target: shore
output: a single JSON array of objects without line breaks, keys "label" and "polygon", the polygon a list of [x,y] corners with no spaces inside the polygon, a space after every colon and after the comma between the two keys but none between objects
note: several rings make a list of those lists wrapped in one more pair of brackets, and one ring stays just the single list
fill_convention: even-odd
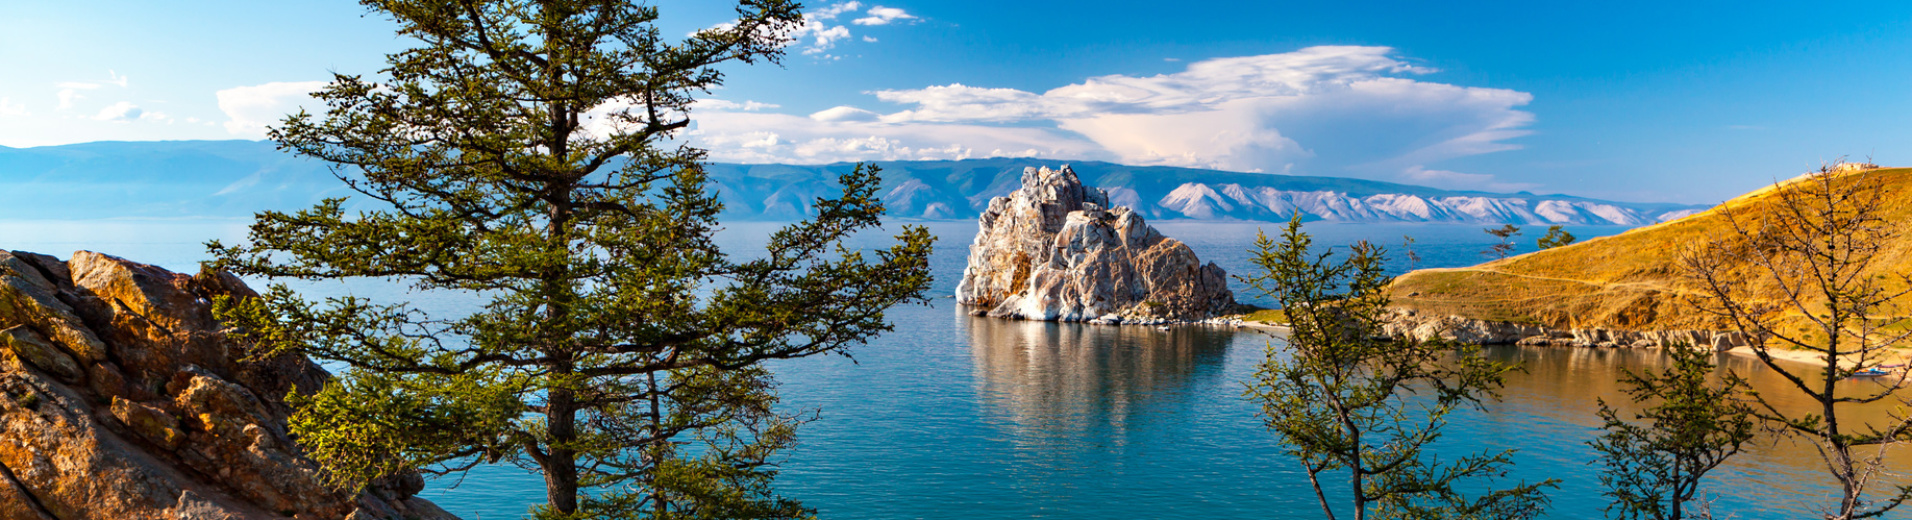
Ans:
[{"label": "shore", "polygon": [[[1819,367],[1825,366],[1823,355],[1812,351],[1804,350],[1770,349],[1767,354],[1773,359]],[[1882,364],[1893,364],[1897,363],[1912,364],[1912,349],[1895,349],[1886,355]],[[1266,330],[1274,332],[1285,332],[1289,329],[1284,325],[1258,321],[1242,320],[1237,326]],[[1722,351],[1728,354],[1753,359],[1759,358],[1750,346],[1741,346]],[[1604,348],[1602,347],[1551,347],[1555,348]]]},{"label": "shore", "polygon": [[[1807,350],[1770,349],[1767,354],[1774,359],[1805,364],[1817,367],[1825,367],[1824,354]],[[1912,358],[1912,352],[1905,349],[1894,349],[1884,355],[1884,359],[1878,364],[1903,364]],[[1756,359],[1759,357],[1751,347],[1742,346],[1725,351],[1730,354]],[[1842,360],[1843,364],[1850,365],[1851,360]]]}]

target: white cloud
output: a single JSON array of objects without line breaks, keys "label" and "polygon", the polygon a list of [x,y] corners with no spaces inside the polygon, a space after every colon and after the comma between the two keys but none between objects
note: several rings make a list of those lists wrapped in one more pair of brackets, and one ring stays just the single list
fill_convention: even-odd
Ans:
[{"label": "white cloud", "polygon": [[26,108],[23,104],[18,104],[12,103],[9,97],[0,97],[0,117],[19,116],[26,116],[30,115]]},{"label": "white cloud", "polygon": [[[1181,72],[1148,76],[1107,75],[1039,93],[959,84],[873,92],[878,100],[906,107],[888,114],[844,105],[802,117],[768,114],[741,117],[700,117],[690,139],[713,150],[713,159],[739,161],[822,162],[859,159],[973,156],[1037,153],[1060,159],[1104,159],[1130,163],[1365,177],[1476,188],[1505,187],[1488,175],[1453,172],[1430,167],[1443,160],[1519,148],[1508,141],[1526,134],[1534,116],[1517,108],[1531,103],[1532,95],[1512,90],[1461,86],[1410,79],[1435,71],[1399,59],[1386,47],[1324,46],[1277,54],[1213,59],[1191,63]],[[744,150],[736,147],[752,130],[776,133],[776,144]]]},{"label": "white cloud", "polygon": [[832,108],[813,113],[809,117],[814,120],[827,122],[850,121],[875,121],[879,119],[879,114],[868,110],[847,106],[838,106]]},{"label": "white cloud", "polygon": [[693,102],[692,109],[697,110],[732,110],[753,111],[780,108],[780,105],[747,100],[742,103],[719,99],[700,99]]},{"label": "white cloud", "polygon": [[114,85],[125,89],[129,83],[128,78],[120,75],[109,69],[108,80],[96,82],[81,82],[75,81],[61,82],[54,84],[60,89],[56,94],[58,101],[57,108],[64,110],[72,107],[75,101],[86,98],[78,92],[84,90],[96,90],[105,85]]},{"label": "white cloud", "polygon": [[173,123],[173,118],[166,114],[161,112],[146,110],[130,102],[121,101],[103,108],[96,114],[90,118],[97,121],[126,122],[141,121],[165,123]]},{"label": "white cloud", "polygon": [[913,19],[917,17],[907,14],[903,9],[880,6],[874,6],[866,12],[869,16],[852,20],[855,25],[887,25],[896,20],[903,19]]},{"label": "white cloud", "polygon": [[845,12],[851,12],[861,8],[862,4],[856,1],[851,1],[834,4],[824,8],[805,13],[805,18],[809,19],[826,20],[832,20],[838,17]]},{"label": "white cloud", "polygon": [[848,28],[843,26],[830,26],[814,21],[806,21],[806,24],[793,34],[793,38],[800,40],[809,39],[813,42],[801,51],[802,54],[811,55],[822,53],[834,47],[837,42],[852,37]]},{"label": "white cloud", "polygon": [[809,164],[864,160],[924,160],[1037,155],[1078,158],[1108,157],[1093,143],[1044,129],[954,124],[893,124],[833,116],[857,109],[826,110],[812,117],[770,113],[712,112],[699,115],[685,138],[712,151],[711,160],[731,162],[784,162]]},{"label": "white cloud", "polygon": [[138,120],[144,111],[130,102],[122,101],[104,108],[92,119],[104,121],[117,121],[124,122]]},{"label": "white cloud", "polygon": [[314,110],[322,110],[323,106],[310,98],[309,93],[316,91],[327,84],[322,81],[301,82],[275,82],[252,86],[244,86],[221,90],[216,93],[218,105],[229,119],[223,125],[231,134],[254,138],[263,138],[268,125],[276,124],[288,115],[297,112],[301,106]]},{"label": "white cloud", "polygon": [[[781,36],[784,40],[784,45],[800,47],[798,53],[820,59],[840,59],[841,57],[829,53],[837,44],[854,36],[848,26],[831,24],[842,15],[863,8],[860,2],[853,1],[838,3],[804,13],[803,23],[787,34]],[[917,18],[900,9],[876,6],[865,12],[868,16],[855,19],[852,23],[858,25],[886,25],[895,20]],[[867,43],[874,43],[878,39],[864,35],[861,40]],[[730,28],[731,24],[720,24],[714,28]]]},{"label": "white cloud", "polygon": [[64,89],[57,92],[56,96],[58,100],[57,109],[64,109],[71,108],[75,101],[84,97],[78,94],[76,90],[72,89]]}]

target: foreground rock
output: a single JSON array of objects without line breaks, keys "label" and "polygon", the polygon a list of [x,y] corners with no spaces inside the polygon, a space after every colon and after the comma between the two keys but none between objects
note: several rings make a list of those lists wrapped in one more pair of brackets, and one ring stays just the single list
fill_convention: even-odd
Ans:
[{"label": "foreground rock", "polygon": [[77,252],[69,263],[34,253],[0,251],[0,518],[43,520],[112,519],[454,519],[426,500],[411,497],[424,486],[417,476],[378,483],[363,493],[341,492],[322,485],[318,469],[287,435],[285,395],[293,388],[315,389],[330,376],[304,357],[288,355],[264,360],[244,360],[246,353],[225,339],[209,310],[214,296],[257,296],[235,276],[207,271],[193,277],[97,253]]},{"label": "foreground rock", "polygon": [[984,213],[956,296],[961,303],[975,307],[974,312],[992,317],[1052,321],[1093,321],[1103,323],[1157,323],[1195,321],[1231,312],[1236,307],[1223,270],[1211,262],[1204,265],[1184,243],[1161,235],[1128,207],[1111,207],[1105,191],[1084,186],[1068,166],[1058,170],[1026,168],[1018,191],[992,200]]}]

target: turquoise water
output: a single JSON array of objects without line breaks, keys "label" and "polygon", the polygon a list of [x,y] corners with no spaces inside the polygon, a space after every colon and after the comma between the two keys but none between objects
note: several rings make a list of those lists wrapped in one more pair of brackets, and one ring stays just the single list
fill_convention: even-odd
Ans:
[{"label": "turquoise water", "polygon": [[[1320,518],[1305,477],[1262,427],[1254,406],[1239,395],[1272,336],[1224,327],[1147,328],[1011,322],[969,317],[948,299],[960,275],[974,223],[928,223],[937,237],[935,303],[892,311],[899,330],[855,351],[855,359],[815,358],[776,364],[786,405],[821,414],[801,431],[802,444],[789,453],[779,487],[831,519],[1129,518]],[[1444,458],[1488,448],[1518,448],[1509,480],[1563,479],[1553,496],[1553,518],[1597,518],[1603,507],[1593,452],[1583,444],[1597,433],[1594,399],[1625,400],[1614,383],[1619,370],[1659,365],[1657,353],[1625,350],[1496,348],[1492,354],[1527,365],[1529,372],[1511,377],[1502,404],[1456,415],[1439,447]],[[0,247],[60,254],[83,247],[186,270],[203,255],[202,239],[242,237],[242,221],[0,222]],[[1831,489],[1810,446],[1766,441],[1731,465],[1709,489],[1716,497],[1715,510],[1744,519],[1797,518],[1814,509]],[[467,519],[514,518],[543,498],[540,478],[506,466],[432,482],[424,495]],[[1415,236],[1424,267],[1476,264],[1489,239],[1477,226],[1310,224],[1319,244],[1341,244],[1363,238],[1398,247],[1402,234]],[[1244,272],[1254,224],[1169,222],[1157,226],[1235,274]],[[409,294],[383,283],[304,286],[314,294],[345,292],[420,300],[426,306],[452,310],[468,303],[453,296]],[[766,224],[736,224],[722,237],[735,251],[751,251],[773,227]],[[1776,383],[1745,358],[1725,357],[1721,362],[1754,376],[1768,389]],[[1617,228],[1573,228],[1582,238],[1619,232]]]}]

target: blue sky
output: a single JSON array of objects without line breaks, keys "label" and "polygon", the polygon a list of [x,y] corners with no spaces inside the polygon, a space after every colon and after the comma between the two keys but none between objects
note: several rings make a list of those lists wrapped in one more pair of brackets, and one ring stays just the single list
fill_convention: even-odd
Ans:
[{"label": "blue sky", "polygon": [[[1015,155],[1354,177],[1459,188],[1570,194],[1638,201],[1716,202],[1843,155],[1912,166],[1912,2],[1615,2],[1593,3],[1483,2],[1078,2],[885,0],[810,4],[813,19],[782,66],[731,67],[728,85],[695,111],[696,128],[682,137],[711,149],[716,160],[777,163]],[[272,2],[8,2],[0,15],[0,145],[18,147],[104,140],[255,139],[330,71],[375,74],[385,54],[401,47],[389,24],[348,1],[284,0]],[[667,32],[679,34],[720,22],[726,10],[719,2],[662,1]]]}]

